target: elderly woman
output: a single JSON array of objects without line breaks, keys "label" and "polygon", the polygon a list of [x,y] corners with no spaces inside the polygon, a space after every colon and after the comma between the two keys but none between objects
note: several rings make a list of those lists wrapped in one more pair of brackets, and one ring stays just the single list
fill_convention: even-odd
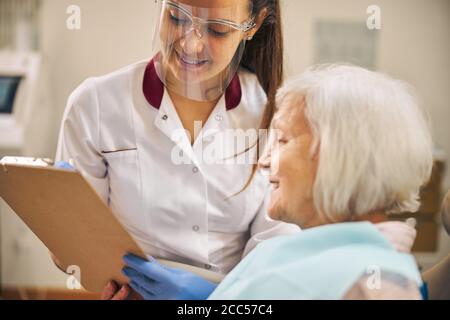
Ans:
[{"label": "elderly woman", "polygon": [[[296,224],[305,230],[290,236],[282,236],[263,242],[236,267],[218,287],[194,275],[183,280],[184,297],[219,299],[420,299],[419,289],[425,288],[413,257],[409,253],[415,238],[415,230],[400,222],[369,224],[380,213],[414,212],[419,208],[418,195],[420,186],[428,180],[432,165],[432,143],[426,122],[407,86],[386,76],[352,66],[323,66],[308,71],[301,76],[290,81],[279,91],[277,99],[278,110],[273,125],[275,138],[268,153],[260,162],[261,169],[268,169],[273,186],[269,214],[274,219]],[[130,278],[132,288],[146,299],[154,299],[155,284],[146,276],[150,271],[171,279],[171,274],[178,271],[159,265],[156,260],[150,262],[134,257],[129,257],[124,273]],[[450,299],[450,255],[422,275],[428,285],[430,299]],[[444,223],[450,227],[450,192],[442,210]]]},{"label": "elderly woman", "polygon": [[353,66],[322,66],[308,71],[287,83],[279,92],[277,98],[278,110],[273,123],[277,138],[270,151],[260,162],[260,167],[270,170],[270,180],[273,186],[269,214],[271,218],[299,225],[304,231],[294,235],[282,236],[263,242],[232,271],[209,298],[216,299],[420,299],[421,276],[412,256],[395,250],[378,229],[368,222],[373,214],[386,213],[415,212],[419,206],[419,188],[429,179],[432,166],[432,142],[426,121],[407,85],[384,75]]}]

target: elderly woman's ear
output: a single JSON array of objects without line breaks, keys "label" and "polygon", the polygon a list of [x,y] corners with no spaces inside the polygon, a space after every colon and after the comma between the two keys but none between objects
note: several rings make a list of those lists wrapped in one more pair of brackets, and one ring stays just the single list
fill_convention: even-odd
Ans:
[{"label": "elderly woman's ear", "polygon": [[442,206],[442,218],[443,224],[448,234],[450,235],[450,190],[449,190],[444,198]]}]

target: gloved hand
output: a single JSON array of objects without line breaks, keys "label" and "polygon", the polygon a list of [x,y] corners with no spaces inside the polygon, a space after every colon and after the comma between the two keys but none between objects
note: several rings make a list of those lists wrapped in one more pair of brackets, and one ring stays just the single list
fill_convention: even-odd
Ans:
[{"label": "gloved hand", "polygon": [[127,266],[123,268],[122,272],[130,279],[130,287],[141,295],[145,300],[206,300],[215,289],[217,285],[202,278],[192,273],[177,269],[168,267],[162,265],[153,258],[148,261],[142,259],[131,254],[124,256],[124,261]]},{"label": "gloved hand", "polygon": [[55,168],[71,170],[75,170],[75,167],[69,163],[64,161],[60,161],[54,164],[54,166]]}]

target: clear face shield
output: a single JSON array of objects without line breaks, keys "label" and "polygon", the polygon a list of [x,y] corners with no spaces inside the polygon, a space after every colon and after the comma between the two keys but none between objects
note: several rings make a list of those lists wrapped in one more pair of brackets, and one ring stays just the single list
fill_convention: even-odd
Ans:
[{"label": "clear face shield", "polygon": [[[189,0],[167,1],[158,1],[160,8],[153,40],[154,62],[158,76],[168,89],[180,95],[196,101],[213,101],[221,97],[230,83],[239,67],[248,37],[248,33],[256,26],[252,14],[251,1],[239,0],[221,1],[220,8],[214,0]],[[195,6],[191,4],[200,4],[203,6]]]}]

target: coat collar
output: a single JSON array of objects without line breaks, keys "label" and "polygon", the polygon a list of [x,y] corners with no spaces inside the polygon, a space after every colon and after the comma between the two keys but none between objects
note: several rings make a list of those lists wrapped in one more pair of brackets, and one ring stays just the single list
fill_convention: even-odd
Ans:
[{"label": "coat collar", "polygon": [[[146,99],[150,105],[159,110],[161,106],[165,90],[163,82],[160,79],[156,71],[154,60],[152,59],[147,65],[144,75],[143,84],[143,92]],[[237,71],[232,80],[226,90],[225,94],[225,98],[226,110],[229,111],[236,108],[240,104],[242,96],[242,90],[240,80]]]}]

